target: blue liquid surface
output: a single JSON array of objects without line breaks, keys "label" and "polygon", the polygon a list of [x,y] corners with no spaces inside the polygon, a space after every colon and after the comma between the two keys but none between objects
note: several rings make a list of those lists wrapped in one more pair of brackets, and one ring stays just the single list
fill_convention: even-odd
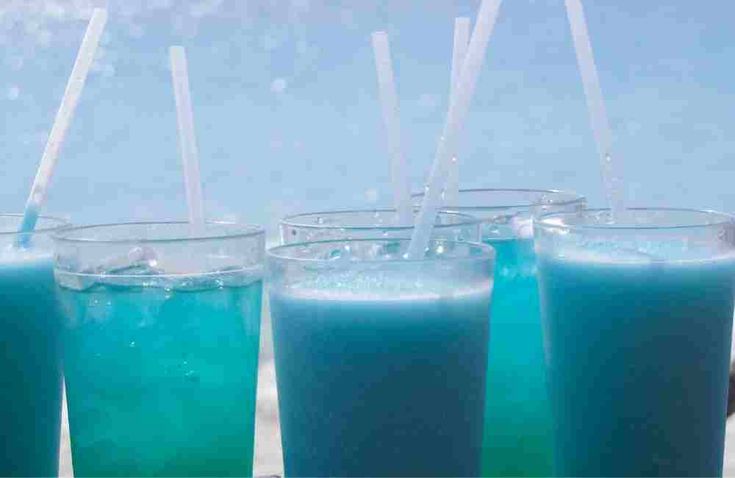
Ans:
[{"label": "blue liquid surface", "polygon": [[627,264],[541,257],[539,261],[540,288],[548,347],[548,360],[555,425],[556,473],[562,476],[716,476],[721,475],[733,308],[733,282],[735,263],[731,258],[705,262],[631,263]]},{"label": "blue liquid surface", "polygon": [[548,476],[552,471],[551,421],[546,378],[536,272],[536,261],[531,238],[485,241],[496,250],[496,260],[491,308],[490,335],[482,472],[484,476]]},{"label": "blue liquid surface", "polygon": [[477,476],[479,472],[487,353],[489,290],[442,298],[344,299],[332,297],[285,296],[272,293],[271,300],[285,467],[288,476]]},{"label": "blue liquid surface", "polygon": [[62,288],[61,295],[65,309],[64,353],[74,470],[76,476],[246,476],[252,473],[252,463],[261,290],[261,282],[248,285],[219,287],[210,285],[188,289],[99,285],[81,291]]},{"label": "blue liquid surface", "polygon": [[0,263],[0,391],[0,476],[56,476],[58,472],[58,458],[62,380],[61,375],[59,333],[61,320],[56,301],[52,262],[49,256],[11,263]]}]

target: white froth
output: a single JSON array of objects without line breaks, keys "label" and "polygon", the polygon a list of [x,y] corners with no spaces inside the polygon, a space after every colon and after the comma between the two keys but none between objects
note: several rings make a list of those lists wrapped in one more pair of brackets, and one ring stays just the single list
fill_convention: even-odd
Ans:
[{"label": "white froth", "polygon": [[[676,247],[662,247],[660,244],[656,246],[633,248],[620,247],[610,248],[586,248],[570,247],[566,249],[561,249],[554,252],[552,259],[578,263],[615,264],[646,265],[650,264],[685,265],[700,265],[722,262],[735,262],[735,251],[727,251],[711,253],[707,255],[702,251],[694,251]],[[548,253],[541,252],[540,255],[550,257]]]},{"label": "white froth", "polygon": [[4,248],[0,249],[0,267],[18,267],[24,265],[35,265],[41,262],[53,262],[53,256],[52,252],[47,250],[27,249],[18,248],[12,245],[9,245]]},{"label": "white froth", "polygon": [[289,284],[273,292],[281,298],[308,300],[341,301],[354,301],[358,302],[369,301],[392,302],[407,301],[468,300],[478,300],[485,296],[489,297],[492,287],[492,283],[490,279],[477,284],[460,285],[449,279],[443,281],[432,278],[427,280],[415,281],[392,277],[378,276],[363,276],[341,277],[329,276],[331,277]]}]

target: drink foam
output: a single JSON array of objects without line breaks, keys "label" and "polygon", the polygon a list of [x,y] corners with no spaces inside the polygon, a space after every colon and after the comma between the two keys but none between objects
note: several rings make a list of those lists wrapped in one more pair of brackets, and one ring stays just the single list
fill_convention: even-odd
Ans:
[{"label": "drink foam", "polygon": [[541,250],[536,252],[542,257],[569,262],[606,264],[654,265],[658,264],[675,265],[701,265],[731,261],[735,261],[735,251],[705,249],[701,248],[692,248],[688,244],[681,242],[664,243],[651,241],[643,242],[629,241],[631,242],[576,244],[572,244],[560,248],[552,253]]},{"label": "drink foam", "polygon": [[53,262],[53,253],[49,250],[42,250],[34,248],[19,248],[11,244],[9,244],[0,249],[0,266],[7,267],[18,267],[30,265],[36,265],[43,262]]},{"label": "drink foam", "polygon": [[475,281],[471,284],[461,285],[462,279],[453,280],[446,278],[442,280],[432,277],[425,277],[413,279],[385,274],[362,274],[351,272],[340,272],[323,276],[308,278],[299,282],[289,283],[274,289],[272,293],[282,299],[318,300],[323,301],[373,301],[388,302],[454,300],[476,300],[485,295],[489,296],[492,286],[492,279]]}]

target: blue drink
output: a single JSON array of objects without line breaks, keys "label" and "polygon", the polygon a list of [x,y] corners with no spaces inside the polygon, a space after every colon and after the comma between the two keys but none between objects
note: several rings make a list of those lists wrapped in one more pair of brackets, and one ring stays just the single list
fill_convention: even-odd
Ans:
[{"label": "blue drink", "polygon": [[63,225],[62,221],[42,217],[38,224],[39,232],[32,235],[27,249],[16,249],[14,244],[17,237],[14,233],[20,223],[20,216],[0,216],[0,223],[7,233],[0,233],[0,246],[4,249],[0,254],[0,352],[0,464],[0,476],[57,476],[58,468],[62,378],[61,373],[59,335],[61,320],[56,301],[53,268],[52,244],[47,236],[50,229]]},{"label": "blue drink", "polygon": [[721,476],[735,279],[735,260],[731,238],[735,227],[728,216],[686,210],[689,217],[654,216],[647,210],[638,210],[628,229],[605,225],[585,216],[570,225],[538,225],[540,286],[544,317],[555,429],[557,475],[565,476]]},{"label": "blue drink", "polygon": [[[253,250],[238,246],[237,237],[224,239],[213,232],[198,241],[209,243],[212,253],[207,259],[201,245],[184,239],[176,243],[180,253],[169,255],[164,243],[149,242],[147,255],[135,264],[93,273],[65,271],[65,245],[105,227],[73,230],[60,240],[60,259],[56,269],[66,321],[63,332],[65,367],[74,470],[77,476],[243,476],[252,474],[254,423],[262,282],[259,267],[235,267],[246,259],[223,256],[223,252],[252,254],[262,244],[262,234],[251,239]],[[231,245],[212,246],[230,239]],[[223,260],[231,266],[221,268]]]},{"label": "blue drink", "polygon": [[474,215],[482,220],[480,232],[483,241],[495,249],[496,257],[491,311],[483,449],[482,472],[483,476],[548,476],[552,471],[553,450],[551,432],[551,420],[546,378],[536,272],[536,264],[532,236],[532,216],[538,212],[575,210],[584,206],[584,199],[574,194],[549,190],[502,189],[469,189],[460,191],[455,201],[447,210]]},{"label": "blue drink", "polygon": [[551,420],[548,399],[536,272],[536,263],[532,239],[516,238],[515,239],[485,240],[496,249],[496,264],[490,327],[490,352],[488,356],[488,366],[482,472],[484,476],[544,476],[551,473],[553,456],[551,438]]},{"label": "blue drink", "polygon": [[251,474],[260,310],[261,282],[244,286],[224,287],[202,284],[195,290],[155,287],[96,286],[84,291],[63,290],[62,295],[67,316],[65,335],[65,359],[74,468],[77,476],[163,476],[237,476]]},{"label": "blue drink", "polygon": [[[461,264],[447,252],[447,259],[427,260],[422,270],[417,264],[399,260],[401,251],[394,251],[392,258],[366,264],[345,259],[342,265],[313,260],[325,266],[319,272],[305,268],[302,272],[280,278],[278,261],[287,261],[282,257],[273,260],[271,304],[286,475],[293,476],[475,476],[479,474],[484,400],[490,290],[491,260],[488,250],[466,245],[456,247],[479,256]],[[295,248],[313,248],[330,257],[327,248],[348,244],[351,255],[360,256],[360,247],[382,241],[352,241],[348,243],[330,242],[278,247],[271,254],[288,254]],[[443,267],[444,276],[435,275]]]}]

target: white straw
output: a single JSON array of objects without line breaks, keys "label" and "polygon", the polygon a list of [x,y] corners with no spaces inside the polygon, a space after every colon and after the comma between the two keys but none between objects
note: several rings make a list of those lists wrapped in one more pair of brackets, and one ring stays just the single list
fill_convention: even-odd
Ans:
[{"label": "white straw", "polygon": [[486,48],[497,18],[501,0],[483,0],[478,13],[476,22],[454,95],[450,101],[450,105],[440,138],[421,207],[407,252],[407,257],[414,260],[423,257],[429,242],[438,210],[442,202],[442,195],[446,180],[447,171],[452,158],[456,152],[457,139],[464,126],[464,122],[468,113],[478,77],[484,63]]},{"label": "white straw", "polygon": [[410,185],[405,157],[402,149],[398,102],[387,33],[379,31],[372,34],[372,44],[374,53],[382,112],[387,137],[387,141],[391,163],[391,173],[393,186],[394,204],[398,214],[399,224],[413,224],[413,217],[410,194]]},{"label": "white straw", "polygon": [[580,0],[565,0],[566,9],[571,31],[579,69],[581,76],[592,128],[601,162],[602,176],[607,200],[611,210],[613,221],[625,208],[621,188],[621,179],[613,162],[612,149],[612,135],[605,108],[597,70],[595,64],[583,8]]},{"label": "white straw", "polygon": [[194,123],[191,101],[186,54],[183,46],[170,46],[170,52],[171,72],[174,89],[178,127],[180,151],[182,159],[189,217],[189,223],[200,227],[204,222],[202,191]]},{"label": "white straw", "polygon": [[[470,19],[467,17],[456,17],[454,25],[453,50],[451,67],[450,88],[450,102],[455,93],[462,66],[466,53],[470,37]],[[445,203],[451,205],[457,205],[459,186],[459,168],[458,159],[455,155],[450,164],[445,191]]]},{"label": "white straw", "polygon": [[41,160],[25,207],[23,219],[19,231],[24,232],[32,232],[35,228],[39,213],[45,199],[48,186],[56,164],[60,150],[73,117],[92,63],[107,20],[107,10],[96,8],[93,12],[80,47],[61,102],[43,152]]}]

